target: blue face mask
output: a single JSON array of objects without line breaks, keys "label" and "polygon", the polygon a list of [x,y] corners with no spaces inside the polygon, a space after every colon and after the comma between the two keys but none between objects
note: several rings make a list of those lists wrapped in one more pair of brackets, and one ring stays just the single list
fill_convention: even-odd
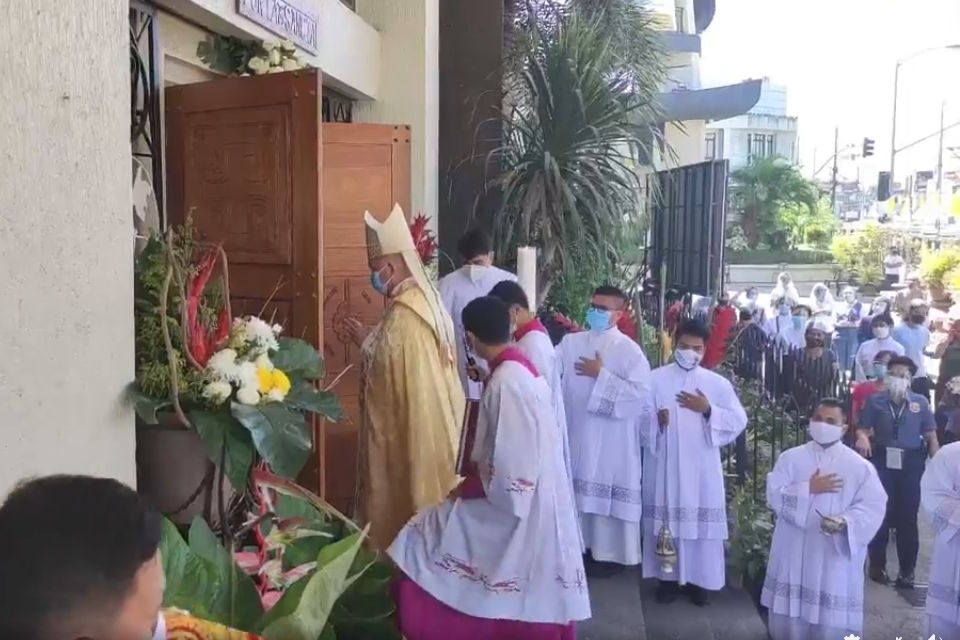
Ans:
[{"label": "blue face mask", "polygon": [[388,282],[384,282],[379,271],[371,273],[370,281],[373,288],[382,295],[387,296],[389,291],[388,286]]},{"label": "blue face mask", "polygon": [[586,323],[590,330],[596,332],[600,332],[609,328],[611,324],[611,312],[607,310],[603,310],[594,308],[590,308],[587,312],[586,317]]},{"label": "blue face mask", "polygon": [[887,369],[887,365],[882,363],[875,363],[873,366],[873,378],[876,379],[881,380],[885,377]]},{"label": "blue face mask", "polygon": [[806,322],[806,316],[793,316],[792,321],[793,321],[793,325],[795,329],[802,329]]}]

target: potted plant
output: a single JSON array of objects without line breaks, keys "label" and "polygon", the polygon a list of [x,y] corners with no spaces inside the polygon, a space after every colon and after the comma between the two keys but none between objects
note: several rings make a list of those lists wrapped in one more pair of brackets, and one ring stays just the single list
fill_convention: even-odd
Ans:
[{"label": "potted plant", "polygon": [[311,345],[302,340],[282,337],[282,328],[255,316],[232,318],[226,255],[221,247],[196,241],[190,224],[168,232],[164,237],[154,233],[139,257],[136,268],[136,378],[129,388],[138,418],[138,482],[140,489],[159,509],[181,524],[202,513],[209,522],[219,521],[223,530],[231,487],[242,493],[247,487],[251,468],[258,459],[282,477],[293,478],[302,470],[312,448],[312,433],[307,417],[312,414],[328,420],[339,420],[343,413],[334,395],[315,386],[324,374],[321,357]]},{"label": "potted plant", "polygon": [[923,253],[920,264],[920,275],[930,294],[933,305],[939,308],[946,309],[950,307],[951,294],[947,287],[948,282],[947,274],[960,266],[960,247],[946,247],[936,251],[927,251]]}]

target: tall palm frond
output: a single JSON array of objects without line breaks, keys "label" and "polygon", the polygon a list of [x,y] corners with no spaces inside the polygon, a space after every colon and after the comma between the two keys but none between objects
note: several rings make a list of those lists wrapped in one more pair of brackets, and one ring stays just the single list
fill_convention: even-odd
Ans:
[{"label": "tall palm frond", "polygon": [[762,242],[779,242],[784,229],[779,218],[782,208],[793,206],[804,206],[812,212],[816,210],[819,197],[819,192],[815,184],[803,177],[799,170],[784,158],[775,156],[759,159],[731,173],[731,196],[735,209],[740,212],[743,226],[749,244],[753,249]]}]

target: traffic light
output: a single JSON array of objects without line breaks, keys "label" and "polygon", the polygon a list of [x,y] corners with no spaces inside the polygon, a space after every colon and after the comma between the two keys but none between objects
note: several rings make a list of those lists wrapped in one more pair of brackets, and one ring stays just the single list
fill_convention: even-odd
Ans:
[{"label": "traffic light", "polygon": [[868,138],[864,138],[863,142],[862,151],[862,156],[865,158],[874,155],[874,146],[875,140]]}]

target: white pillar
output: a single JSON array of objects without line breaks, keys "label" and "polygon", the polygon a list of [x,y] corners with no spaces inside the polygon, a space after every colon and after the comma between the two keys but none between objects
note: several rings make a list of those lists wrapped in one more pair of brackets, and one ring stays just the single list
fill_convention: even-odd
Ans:
[{"label": "white pillar", "polygon": [[0,74],[4,100],[0,101],[0,264],[0,460],[0,496],[24,476],[73,472],[115,477],[131,484],[135,481],[133,413],[122,402],[124,390],[134,375],[129,46],[128,3],[99,0],[33,0],[5,4],[0,26],[0,57],[10,62]]},{"label": "white pillar", "polygon": [[519,247],[517,258],[517,275],[519,283],[527,296],[531,311],[536,311],[538,306],[537,301],[537,250],[533,247]]},{"label": "white pillar", "polygon": [[379,88],[376,101],[359,101],[354,113],[357,121],[390,124],[407,124],[411,126],[411,215],[422,212],[430,216],[432,228],[437,229],[438,130],[439,126],[439,0],[356,0],[356,13],[378,30],[382,44]]}]

